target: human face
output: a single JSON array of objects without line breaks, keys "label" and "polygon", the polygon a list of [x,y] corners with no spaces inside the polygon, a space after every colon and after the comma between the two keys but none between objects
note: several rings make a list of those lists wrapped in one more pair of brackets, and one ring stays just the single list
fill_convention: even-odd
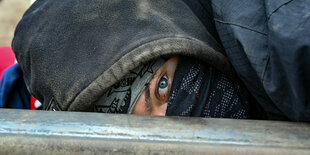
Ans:
[{"label": "human face", "polygon": [[150,115],[154,115],[165,116],[167,108],[169,97],[170,92],[176,67],[179,61],[179,57],[176,56],[171,58],[162,65],[157,71],[145,90],[144,91],[138,100],[131,114]]}]

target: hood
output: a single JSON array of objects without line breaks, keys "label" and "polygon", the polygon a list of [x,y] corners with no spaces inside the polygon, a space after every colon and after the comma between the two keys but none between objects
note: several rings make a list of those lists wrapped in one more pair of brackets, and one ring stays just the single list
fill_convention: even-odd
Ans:
[{"label": "hood", "polygon": [[93,104],[106,90],[125,76],[129,71],[146,62],[162,56],[182,55],[195,57],[212,65],[227,74],[231,74],[233,70],[227,59],[223,54],[223,49],[212,36],[201,21],[184,1],[176,0],[95,0],[82,1],[78,0],[37,0],[26,12],[16,28],[12,46],[18,61],[22,68],[26,85],[31,94],[43,103],[43,108],[49,110],[90,111]]}]

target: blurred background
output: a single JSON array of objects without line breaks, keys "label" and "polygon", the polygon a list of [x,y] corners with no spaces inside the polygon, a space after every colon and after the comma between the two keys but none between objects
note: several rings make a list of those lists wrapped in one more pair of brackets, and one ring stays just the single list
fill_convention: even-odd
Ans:
[{"label": "blurred background", "polygon": [[31,4],[34,0],[0,0],[0,46],[10,46],[13,38],[15,28],[25,11],[29,8]]}]

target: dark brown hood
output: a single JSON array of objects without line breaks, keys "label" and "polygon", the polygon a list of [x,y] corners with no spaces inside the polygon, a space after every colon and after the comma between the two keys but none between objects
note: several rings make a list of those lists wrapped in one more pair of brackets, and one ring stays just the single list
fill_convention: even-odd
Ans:
[{"label": "dark brown hood", "polygon": [[143,63],[161,56],[183,55],[196,57],[228,74],[232,72],[231,66],[224,55],[221,47],[215,40],[187,4],[179,0],[137,0],[133,1],[127,0],[89,0],[85,1],[73,0],[60,1],[50,0],[37,0],[25,14],[17,27],[12,45],[19,63],[23,70],[26,84],[30,92],[43,103],[45,109],[51,109],[51,106],[60,110],[88,111],[92,105],[104,92],[108,88],[118,81],[131,70]]}]

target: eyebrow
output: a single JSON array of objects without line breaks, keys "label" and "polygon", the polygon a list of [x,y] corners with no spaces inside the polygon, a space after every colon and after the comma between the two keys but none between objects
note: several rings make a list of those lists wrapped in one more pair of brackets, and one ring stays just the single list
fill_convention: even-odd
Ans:
[{"label": "eyebrow", "polygon": [[145,92],[146,93],[145,96],[145,102],[147,109],[148,112],[151,113],[153,108],[150,95],[150,83],[148,84],[147,85]]}]

